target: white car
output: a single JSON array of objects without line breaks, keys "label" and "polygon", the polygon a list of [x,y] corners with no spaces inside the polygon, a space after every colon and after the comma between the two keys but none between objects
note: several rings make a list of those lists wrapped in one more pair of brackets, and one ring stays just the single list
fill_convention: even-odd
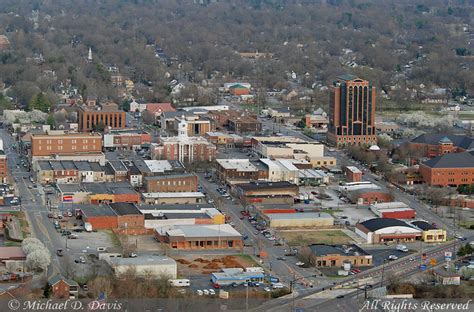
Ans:
[{"label": "white car", "polygon": [[209,290],[205,289],[203,291],[204,295],[209,295]]},{"label": "white car", "polygon": [[306,263],[300,261],[295,264],[297,266],[302,266]]},{"label": "white car", "polygon": [[198,296],[202,296],[203,295],[203,291],[201,290],[197,290],[196,292]]},{"label": "white car", "polygon": [[210,289],[208,290],[210,295],[215,295],[216,293],[214,289]]},{"label": "white car", "polygon": [[264,290],[266,292],[271,292],[271,289],[269,287],[265,287]]},{"label": "white car", "polygon": [[390,260],[396,260],[399,258],[395,255],[389,255],[388,258]]}]

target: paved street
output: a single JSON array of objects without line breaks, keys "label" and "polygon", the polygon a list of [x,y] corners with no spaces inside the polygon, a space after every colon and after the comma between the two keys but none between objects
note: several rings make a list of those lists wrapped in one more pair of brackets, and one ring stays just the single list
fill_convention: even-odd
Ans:
[{"label": "paved street", "polygon": [[29,179],[30,173],[22,166],[16,167],[20,162],[20,158],[16,150],[12,149],[15,144],[14,140],[5,129],[0,129],[0,136],[3,140],[7,155],[9,170],[16,183],[16,190],[21,197],[21,209],[25,212],[30,228],[33,237],[39,238],[45,245],[51,253],[52,262],[48,269],[47,276],[50,277],[63,271],[61,263],[65,260],[56,256],[56,249],[65,247],[65,241],[59,236],[52,223],[47,216],[48,210],[45,204],[44,193],[41,186],[29,189],[28,186],[32,185]]}]

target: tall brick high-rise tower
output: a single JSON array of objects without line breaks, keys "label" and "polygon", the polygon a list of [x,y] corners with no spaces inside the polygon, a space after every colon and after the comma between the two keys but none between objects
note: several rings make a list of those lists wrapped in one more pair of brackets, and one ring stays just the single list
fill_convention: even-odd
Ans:
[{"label": "tall brick high-rise tower", "polygon": [[333,83],[330,90],[329,127],[327,137],[329,142],[337,146],[352,145],[371,145],[377,143],[375,124],[376,90],[369,82],[352,75],[344,75],[337,78]]}]

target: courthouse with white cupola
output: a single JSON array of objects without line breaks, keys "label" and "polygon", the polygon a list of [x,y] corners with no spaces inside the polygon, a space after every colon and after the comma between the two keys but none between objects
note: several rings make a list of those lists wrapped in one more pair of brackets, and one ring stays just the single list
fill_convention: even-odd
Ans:
[{"label": "courthouse with white cupola", "polygon": [[178,125],[178,136],[172,137],[161,137],[158,144],[151,146],[151,156],[155,159],[180,160],[183,163],[190,163],[196,161],[204,161],[209,162],[215,159],[216,153],[217,151],[216,146],[209,142],[204,137],[188,137],[188,123],[183,115]]}]

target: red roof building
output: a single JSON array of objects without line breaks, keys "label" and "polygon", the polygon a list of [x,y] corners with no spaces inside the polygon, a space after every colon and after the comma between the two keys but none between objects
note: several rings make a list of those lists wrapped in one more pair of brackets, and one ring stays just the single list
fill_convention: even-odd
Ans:
[{"label": "red roof building", "polygon": [[154,114],[156,116],[154,117],[159,117],[164,112],[173,112],[177,110],[171,105],[173,104],[170,103],[147,103],[146,108],[147,111]]}]

